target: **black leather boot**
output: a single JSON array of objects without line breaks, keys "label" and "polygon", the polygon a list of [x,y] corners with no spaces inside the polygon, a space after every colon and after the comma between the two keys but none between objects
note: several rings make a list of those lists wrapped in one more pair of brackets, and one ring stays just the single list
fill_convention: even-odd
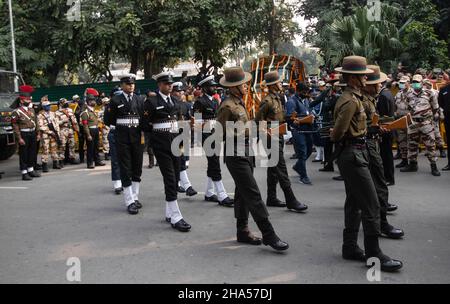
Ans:
[{"label": "black leather boot", "polygon": [[402,159],[402,161],[394,167],[398,168],[403,168],[407,166],[408,166],[408,159]]},{"label": "black leather boot", "polygon": [[24,174],[22,174],[22,180],[25,181],[30,181],[34,179],[32,177],[28,175],[28,173]]},{"label": "black leather boot", "polygon": [[[393,259],[383,253],[379,247],[378,236],[365,236],[364,240],[366,255],[367,260],[371,258],[379,258],[381,271],[389,272],[393,272],[401,269],[403,265],[401,261]],[[368,265],[369,268],[373,265]]]},{"label": "black leather boot", "polygon": [[261,245],[262,242],[260,238],[257,237],[251,233],[248,227],[248,220],[246,219],[237,219],[237,242],[242,243],[253,245]]},{"label": "black leather boot", "polygon": [[61,169],[60,165],[59,167],[59,162],[57,161],[53,161],[53,169]]},{"label": "black leather boot", "polygon": [[343,259],[350,260],[361,261],[365,261],[365,255],[363,250],[359,247],[357,243],[358,235],[358,231],[351,231],[346,229],[345,228],[343,232],[343,236],[342,255]]},{"label": "black leather boot", "polygon": [[441,174],[437,168],[437,167],[436,163],[432,163],[434,164],[431,164],[431,172],[433,176],[441,176]]},{"label": "black leather boot", "polygon": [[283,251],[288,249],[289,245],[285,242],[282,241],[276,234],[273,228],[273,227],[268,219],[264,219],[264,220],[257,221],[256,223],[258,227],[262,233],[263,237],[262,241],[264,245],[269,246],[278,251]]},{"label": "black leather boot", "polygon": [[60,168],[64,168],[64,161],[63,160],[59,160],[58,163],[60,167]]},{"label": "black leather boot", "polygon": [[28,175],[34,178],[42,177],[41,176],[41,174],[35,171],[31,171],[33,172],[28,172]]},{"label": "black leather boot", "polygon": [[417,161],[410,161],[409,164],[400,170],[402,172],[417,172],[418,170],[418,168]]},{"label": "black leather boot", "polygon": [[48,165],[47,163],[42,163],[42,172],[46,173],[49,172]]}]

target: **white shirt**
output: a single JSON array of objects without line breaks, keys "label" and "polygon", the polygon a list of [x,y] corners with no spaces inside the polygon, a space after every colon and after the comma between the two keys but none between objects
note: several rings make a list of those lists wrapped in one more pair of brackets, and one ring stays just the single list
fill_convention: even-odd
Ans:
[{"label": "white shirt", "polygon": [[169,98],[170,100],[169,104],[172,105],[174,104],[171,98],[170,98],[171,97],[164,94],[161,92],[159,92],[160,95],[167,104],[167,99]]}]

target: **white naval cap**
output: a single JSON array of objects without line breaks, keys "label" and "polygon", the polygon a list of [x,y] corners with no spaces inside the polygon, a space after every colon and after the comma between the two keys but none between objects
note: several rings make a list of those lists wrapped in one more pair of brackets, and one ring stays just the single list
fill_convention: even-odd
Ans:
[{"label": "white naval cap", "polygon": [[174,83],[173,78],[173,72],[167,71],[168,72],[163,72],[159,74],[153,76],[152,78],[158,82]]},{"label": "white naval cap", "polygon": [[215,81],[215,76],[213,75],[209,75],[211,76],[208,76],[202,80],[198,83],[198,86],[202,86],[202,85],[206,84],[210,83],[208,84],[215,86],[213,85],[218,85]]}]

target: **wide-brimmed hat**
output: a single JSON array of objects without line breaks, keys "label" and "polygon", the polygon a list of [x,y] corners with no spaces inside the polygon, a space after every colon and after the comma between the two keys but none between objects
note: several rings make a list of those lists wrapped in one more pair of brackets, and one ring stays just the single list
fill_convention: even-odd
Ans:
[{"label": "wide-brimmed hat", "polygon": [[343,59],[342,67],[335,68],[335,71],[342,73],[353,74],[357,74],[359,75],[364,74],[368,74],[373,73],[373,70],[367,68],[367,61],[365,57],[359,56],[348,56]]},{"label": "wide-brimmed hat", "polygon": [[264,76],[264,80],[261,84],[267,86],[272,85],[278,83],[282,81],[281,77],[279,75],[278,71],[273,71],[266,73]]},{"label": "wide-brimmed hat", "polygon": [[371,85],[385,82],[388,78],[386,74],[382,72],[381,71],[379,66],[373,65],[369,65],[366,67],[374,71],[373,73],[367,75],[367,79],[366,83],[367,85]]},{"label": "wide-brimmed hat", "polygon": [[252,75],[250,73],[246,72],[240,67],[233,67],[229,68],[224,71],[224,75],[220,80],[220,85],[224,86],[225,87],[234,87],[239,86],[250,81],[252,79]]}]

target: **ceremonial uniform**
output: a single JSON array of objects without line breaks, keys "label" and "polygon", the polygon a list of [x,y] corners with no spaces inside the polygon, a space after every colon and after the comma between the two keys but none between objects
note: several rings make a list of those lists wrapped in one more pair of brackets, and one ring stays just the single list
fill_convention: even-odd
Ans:
[{"label": "ceremonial uniform", "polygon": [[[288,249],[289,245],[278,238],[268,218],[269,214],[263,201],[256,181],[253,175],[254,167],[254,157],[250,156],[250,145],[249,130],[227,129],[227,122],[241,122],[245,125],[249,120],[244,102],[241,97],[232,94],[220,104],[217,116],[217,120],[221,124],[224,131],[224,137],[227,143],[235,142],[233,154],[225,156],[225,163],[236,185],[234,204],[235,216],[237,220],[237,241],[257,245],[261,244],[261,240],[253,236],[248,229],[248,217],[250,213],[257,224],[263,235],[263,243],[277,250],[284,250]],[[219,81],[222,86],[231,88],[240,86],[250,81],[252,76],[248,73],[245,73],[239,66],[225,70],[225,76]],[[245,147],[238,147],[237,144],[242,141],[237,138],[242,138],[245,143]],[[241,152],[245,148],[245,155],[240,157]]]},{"label": "ceremonial uniform", "polygon": [[[401,238],[403,235],[403,231],[396,229],[388,223],[387,217],[387,213],[389,206],[389,191],[384,173],[384,168],[380,150],[380,142],[381,134],[379,126],[373,126],[372,120],[376,113],[376,99],[364,92],[362,100],[367,119],[367,133],[366,137],[367,143],[367,149],[369,160],[369,168],[379,201],[380,207],[380,232],[392,238]],[[381,73],[378,66],[369,65],[368,68],[374,71],[367,82],[367,85],[373,85],[384,82],[387,78],[386,74]]]},{"label": "ceremonial uniform", "polygon": [[[91,169],[95,167],[94,164],[95,161],[95,165],[100,165],[100,159],[98,154],[99,136],[99,131],[98,126],[99,122],[97,114],[95,112],[93,107],[87,106],[80,116],[81,121],[83,126],[84,134],[87,144],[87,167]],[[91,139],[93,140],[89,140],[89,136]]]},{"label": "ceremonial uniform", "polygon": [[[180,163],[180,171],[178,183],[178,192],[182,193],[186,193],[187,196],[193,196],[197,194],[197,191],[195,191],[189,179],[187,171],[188,167],[189,156],[184,154],[184,145],[189,145],[188,143],[180,143],[180,150],[182,151],[182,155],[179,157]],[[182,92],[183,88],[182,89],[183,84],[182,82],[178,82],[173,84],[173,91],[171,95],[171,99],[180,106],[180,120],[185,122],[184,127],[189,128],[188,132],[190,132],[191,124],[192,112],[192,108],[191,104],[182,101],[175,96],[173,92]],[[186,131],[180,128],[180,134]]]},{"label": "ceremonial uniform", "polygon": [[[369,168],[369,156],[366,144],[365,136],[367,132],[367,118],[363,103],[363,96],[358,88],[348,86],[337,102],[334,114],[335,124],[330,138],[341,146],[337,162],[345,184],[346,193],[345,210],[345,228],[343,232],[343,239],[342,255],[344,259],[361,260],[371,257],[376,257],[380,259],[382,270],[394,271],[402,267],[402,263],[385,256],[379,247],[378,237],[380,233],[380,206],[375,186]],[[356,75],[361,78],[365,74],[369,74],[374,71],[367,69],[366,58],[358,56],[345,57],[342,68],[335,68],[338,72]],[[363,226],[365,253],[357,246],[358,234],[361,221]]]},{"label": "ceremonial uniform", "polygon": [[53,163],[53,169],[60,169],[58,151],[61,144],[59,122],[55,113],[50,111],[50,103],[47,101],[43,101],[42,104],[43,108],[47,107],[47,111],[45,110],[41,110],[38,115],[38,122],[41,135],[41,143],[42,153],[41,158],[43,165],[43,172],[47,172],[49,157],[51,156]]},{"label": "ceremonial uniform", "polygon": [[59,151],[59,155],[60,165],[64,162],[65,157],[66,147],[68,147],[69,157],[71,163],[76,165],[75,154],[75,140],[74,136],[75,132],[79,132],[79,128],[77,123],[76,118],[72,110],[68,106],[67,100],[63,99],[60,107],[56,114],[57,119],[59,122],[61,145]]},{"label": "ceremonial uniform", "polygon": [[[121,184],[123,188],[124,198],[125,204],[129,213],[135,215],[142,206],[139,200],[139,195],[143,161],[143,150],[141,120],[143,109],[143,100],[134,93],[128,93],[122,92],[122,94],[114,96],[111,98],[108,110],[105,114],[105,124],[111,127],[114,132],[115,145],[120,171]],[[120,79],[122,83],[134,84],[135,78],[132,76]]]},{"label": "ceremonial uniform", "polygon": [[[197,114],[197,115],[201,114],[201,121],[198,122],[202,124],[202,144],[206,153],[205,142],[213,135],[215,131],[216,115],[218,106],[218,102],[212,97],[214,89],[218,84],[214,81],[214,76],[207,76],[197,84],[202,87],[204,94],[196,100],[193,106],[194,115]],[[206,155],[207,159],[207,185],[205,193],[205,201],[216,201],[221,205],[229,207],[233,207],[233,200],[230,199],[223,185],[221,172],[219,155],[213,154],[215,155]],[[215,151],[215,144],[214,141],[211,145],[211,151]]]},{"label": "ceremonial uniform", "polygon": [[[40,176],[34,169],[37,154],[36,145],[37,134],[39,134],[39,125],[37,122],[34,110],[29,108],[26,102],[22,102],[20,106],[11,113],[11,120],[14,131],[16,141],[23,140],[23,145],[19,144],[19,154],[20,168],[23,180],[30,180],[34,177],[38,177]],[[19,99],[23,101],[26,100],[31,100],[31,93],[35,90],[30,86],[21,86],[19,89],[20,95]]]},{"label": "ceremonial uniform", "polygon": [[[267,205],[272,206],[283,207],[287,206],[289,210],[299,211],[303,211],[307,209],[307,206],[298,202],[292,190],[284,157],[284,141],[283,134],[278,134],[278,138],[275,139],[278,145],[278,163],[274,166],[267,168]],[[278,122],[279,126],[285,123],[284,112],[282,106],[282,101],[279,94],[273,91],[269,91],[269,93],[262,101],[260,105],[259,110],[256,115],[255,120],[259,122],[263,121],[267,123],[267,128],[273,128],[271,122]],[[274,71],[275,72],[270,72],[265,75],[265,85],[268,86],[281,82],[278,72]],[[279,183],[284,193],[286,201],[286,204],[282,203],[277,197],[276,192],[277,184]],[[269,134],[267,140],[268,149],[271,149],[271,138]]]},{"label": "ceremonial uniform", "polygon": [[[150,141],[163,178],[166,203],[166,221],[170,222],[173,228],[183,232],[188,232],[192,227],[184,220],[178,205],[177,198],[178,179],[180,172],[180,159],[172,151],[172,143],[179,134],[178,120],[181,118],[181,108],[179,102],[169,96],[164,94],[161,91],[155,96],[148,97],[143,106],[143,122],[144,130],[151,132]],[[166,87],[173,85],[173,80],[170,73],[161,73],[154,77],[158,84]]]}]

